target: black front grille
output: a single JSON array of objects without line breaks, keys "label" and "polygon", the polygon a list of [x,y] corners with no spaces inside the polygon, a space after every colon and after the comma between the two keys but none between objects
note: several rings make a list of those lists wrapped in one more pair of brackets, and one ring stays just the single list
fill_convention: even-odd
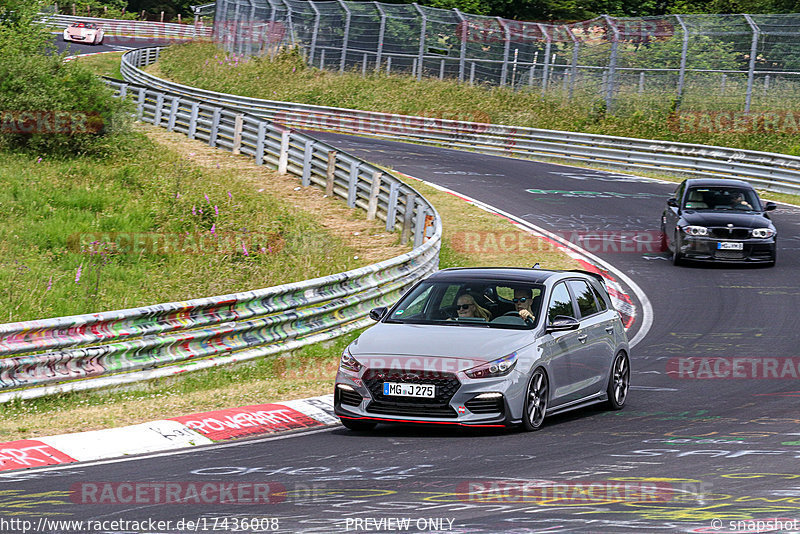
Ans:
[{"label": "black front grille", "polygon": [[744,251],[720,250],[716,250],[714,256],[715,258],[722,259],[744,259],[745,255]]},{"label": "black front grille", "polygon": [[715,228],[709,228],[712,237],[723,239],[749,239],[751,230],[747,228],[737,228],[717,227]]},{"label": "black front grille", "polygon": [[354,391],[346,389],[337,388],[337,392],[339,396],[339,402],[344,405],[359,406],[363,398],[361,395]]},{"label": "black front grille", "polygon": [[466,402],[465,405],[472,413],[480,414],[504,412],[504,404],[503,399],[500,395],[496,397],[484,398],[474,398]]},{"label": "black front grille", "polygon": [[[452,373],[433,371],[406,371],[394,369],[368,369],[363,376],[364,383],[370,391],[373,400],[367,407],[368,412],[391,415],[429,417],[457,417],[457,413],[449,406],[449,402],[460,386],[457,377]],[[383,394],[383,382],[425,384],[431,384],[435,386],[433,398],[387,396]]]}]

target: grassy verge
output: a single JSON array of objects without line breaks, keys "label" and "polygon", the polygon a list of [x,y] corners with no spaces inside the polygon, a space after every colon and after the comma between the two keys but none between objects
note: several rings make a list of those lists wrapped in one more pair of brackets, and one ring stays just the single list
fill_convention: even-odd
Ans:
[{"label": "grassy verge", "polygon": [[80,62],[90,68],[93,72],[99,76],[106,76],[118,79],[122,79],[120,68],[120,63],[123,52],[112,52],[77,58]]}]

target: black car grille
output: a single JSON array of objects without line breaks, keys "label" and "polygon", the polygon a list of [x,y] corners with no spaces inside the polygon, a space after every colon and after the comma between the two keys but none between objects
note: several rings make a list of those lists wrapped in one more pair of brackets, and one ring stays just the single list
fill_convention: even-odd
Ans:
[{"label": "black car grille", "polygon": [[354,391],[340,388],[337,388],[337,393],[339,396],[339,402],[344,405],[359,406],[363,398],[361,395]]},{"label": "black car grille", "polygon": [[[457,414],[448,404],[460,386],[457,377],[452,373],[433,371],[407,371],[392,369],[368,369],[363,376],[364,383],[371,393],[373,400],[367,407],[368,412],[380,414],[407,416],[455,418]],[[435,388],[433,398],[428,398],[389,396],[383,394],[383,382],[426,384],[433,384]]]},{"label": "black car grille", "polygon": [[712,237],[723,239],[749,239],[751,230],[748,228],[736,228],[719,227],[715,228],[709,228]]},{"label": "black car grille", "polygon": [[504,404],[503,399],[500,395],[496,397],[484,398],[474,398],[466,402],[465,405],[472,413],[480,414],[504,412]]},{"label": "black car grille", "polygon": [[742,251],[716,250],[713,257],[720,259],[745,259],[745,253],[746,252]]}]

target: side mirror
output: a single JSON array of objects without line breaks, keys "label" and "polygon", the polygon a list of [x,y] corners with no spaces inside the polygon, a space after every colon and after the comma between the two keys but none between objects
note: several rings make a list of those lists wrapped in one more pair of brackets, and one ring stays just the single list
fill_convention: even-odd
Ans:
[{"label": "side mirror", "polygon": [[675,198],[671,198],[667,200],[667,205],[671,207],[678,208],[679,206],[678,200]]},{"label": "side mirror", "polygon": [[574,330],[579,328],[580,324],[578,320],[572,317],[568,316],[559,315],[554,318],[547,327],[546,331],[549,333],[552,332],[565,331]]},{"label": "side mirror", "polygon": [[380,321],[386,314],[389,308],[385,307],[377,307],[370,310],[369,315],[370,318],[375,321]]},{"label": "side mirror", "polygon": [[764,211],[772,211],[776,209],[777,208],[777,204],[774,202],[766,202],[764,209]]}]

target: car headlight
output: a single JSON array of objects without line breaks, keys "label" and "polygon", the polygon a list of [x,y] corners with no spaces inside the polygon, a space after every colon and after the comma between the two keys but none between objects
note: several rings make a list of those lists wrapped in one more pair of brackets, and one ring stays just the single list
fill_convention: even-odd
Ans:
[{"label": "car headlight", "polygon": [[517,360],[517,353],[515,352],[508,355],[472,368],[464,372],[469,378],[483,378],[498,377],[506,375],[515,367]]},{"label": "car headlight", "polygon": [[687,235],[696,236],[707,236],[709,233],[708,228],[701,226],[694,226],[690,225],[682,228],[682,229]]},{"label": "car headlight", "polygon": [[768,238],[773,236],[776,234],[775,230],[768,228],[756,228],[751,231],[752,237],[757,238]]},{"label": "car headlight", "polygon": [[362,369],[363,365],[351,355],[349,351],[349,347],[346,347],[341,356],[340,363],[340,367],[344,369],[352,372],[357,373]]}]

